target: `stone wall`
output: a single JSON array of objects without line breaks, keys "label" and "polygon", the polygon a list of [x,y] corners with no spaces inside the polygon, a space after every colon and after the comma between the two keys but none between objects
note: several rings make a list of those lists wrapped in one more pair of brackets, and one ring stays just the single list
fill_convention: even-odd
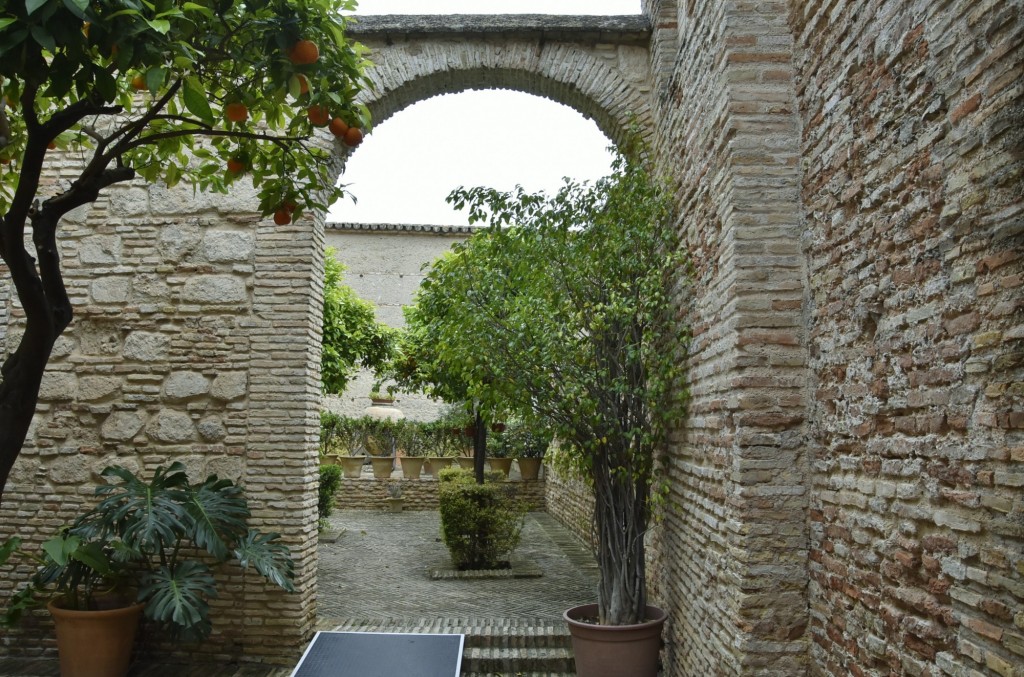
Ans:
[{"label": "stone wall", "polygon": [[[252,191],[241,189],[229,196],[193,195],[192,189],[127,185],[108,189],[94,205],[78,209],[62,221],[60,245],[75,321],[58,342],[44,378],[34,424],[6,488],[0,518],[0,540],[16,533],[31,543],[42,542],[90,503],[102,467],[116,463],[147,474],[157,465],[181,460],[194,480],[213,472],[243,483],[250,503],[253,526],[282,533],[295,556],[297,593],[289,595],[225,567],[219,599],[212,601],[215,634],[206,644],[188,648],[191,654],[290,662],[315,620],[316,442],[318,438],[320,289],[323,244],[322,225],[312,219],[281,228],[251,212],[258,203]],[[47,629],[4,635],[4,651],[32,650]],[[14,301],[3,304],[4,330],[17,336],[21,311]],[[29,571],[5,569],[0,579],[0,598],[7,596]]]},{"label": "stone wall", "polygon": [[[404,479],[397,474],[393,479],[378,479],[366,476],[357,479],[343,478],[334,504],[340,509],[387,510],[390,493],[389,487],[395,486],[400,487],[404,510],[436,510],[438,506],[438,481],[427,476],[420,479]],[[546,495],[544,479],[527,481],[517,480],[506,480],[506,484],[511,487],[518,499],[523,501],[530,509],[544,511],[546,507],[545,499]]]},{"label": "stone wall", "polygon": [[812,658],[815,674],[1024,675],[1024,380],[1022,148],[1024,144],[1021,3],[988,0],[943,2],[859,0],[841,3],[791,3],[790,20],[796,40],[804,173],[802,193],[806,211],[805,248],[810,267],[808,320],[814,389],[809,440],[813,454],[810,573]]}]

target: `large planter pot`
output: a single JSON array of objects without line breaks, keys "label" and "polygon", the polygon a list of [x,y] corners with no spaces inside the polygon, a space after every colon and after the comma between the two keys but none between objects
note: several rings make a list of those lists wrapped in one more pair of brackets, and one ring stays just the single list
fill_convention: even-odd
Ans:
[{"label": "large planter pot", "polygon": [[399,458],[403,475],[407,479],[419,479],[422,471],[425,459],[421,457],[410,457],[404,456]]},{"label": "large planter pot", "polygon": [[512,458],[503,458],[489,457],[487,460],[490,466],[491,470],[501,472],[504,477],[508,479],[511,468]]},{"label": "large planter pot", "polygon": [[520,471],[521,479],[526,480],[537,480],[538,478],[543,459],[539,458],[519,458],[517,461]]},{"label": "large planter pot", "polygon": [[436,477],[441,470],[450,467],[452,461],[452,457],[436,456],[431,456],[427,458],[424,468],[425,472]]},{"label": "large planter pot", "polygon": [[61,677],[123,677],[127,674],[139,620],[144,604],[139,604],[107,610],[85,611],[62,609],[51,601],[47,606],[55,622]]},{"label": "large planter pot", "polygon": [[378,479],[386,479],[391,477],[394,466],[394,457],[371,457],[370,461],[372,466],[373,476]]},{"label": "large planter pot", "polygon": [[461,456],[456,458],[460,468],[471,470],[474,470],[475,466],[475,461],[474,457],[469,457]]},{"label": "large planter pot", "polygon": [[656,677],[658,673],[658,661],[661,644],[661,633],[666,617],[665,611],[649,605],[645,609],[648,621],[640,624],[623,626],[601,625],[579,621],[598,616],[598,604],[589,604],[568,609],[563,615],[569,627],[578,677]]},{"label": "large planter pot", "polygon": [[360,456],[356,457],[340,457],[340,464],[345,478],[353,479],[357,479],[360,477],[365,460],[364,456]]}]

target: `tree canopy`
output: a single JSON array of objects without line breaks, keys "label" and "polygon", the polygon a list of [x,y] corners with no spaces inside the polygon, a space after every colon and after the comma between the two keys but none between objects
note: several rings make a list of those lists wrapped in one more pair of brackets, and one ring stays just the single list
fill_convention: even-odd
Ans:
[{"label": "tree canopy", "polygon": [[[37,402],[40,381],[54,343],[73,318],[61,270],[58,225],[65,213],[95,200],[106,187],[138,177],[172,186],[184,181],[202,190],[225,192],[241,178],[252,182],[259,194],[258,211],[284,226],[307,210],[323,210],[344,193],[336,184],[330,149],[314,137],[315,127],[326,126],[346,145],[357,146],[370,123],[368,110],[355,101],[366,82],[363,49],[345,38],[346,18],[339,13],[356,5],[352,0],[26,0],[7,3],[0,11],[0,253],[25,314],[24,334],[0,369],[0,493],[22,446]],[[28,230],[35,255],[25,249]]]},{"label": "tree canopy", "polygon": [[469,208],[471,222],[487,221],[487,229],[452,248],[428,273],[407,316],[409,329],[399,370],[409,382],[421,382],[443,397],[455,394],[538,421],[553,431],[564,449],[563,459],[593,485],[597,502],[595,522],[602,575],[599,604],[602,622],[617,624],[641,621],[645,610],[643,535],[649,522],[655,454],[686,404],[682,386],[687,338],[673,320],[672,294],[685,279],[686,261],[675,235],[666,194],[637,154],[615,158],[612,174],[591,185],[567,181],[554,196],[478,188],[456,190],[448,199],[459,208]]},{"label": "tree canopy", "polygon": [[337,260],[334,248],[327,247],[324,268],[323,331],[321,369],[322,386],[325,393],[340,394],[344,392],[357,369],[361,367],[376,371],[385,367],[393,355],[395,340],[395,330],[377,320],[373,303],[359,297],[354,290],[343,282],[344,265]]}]

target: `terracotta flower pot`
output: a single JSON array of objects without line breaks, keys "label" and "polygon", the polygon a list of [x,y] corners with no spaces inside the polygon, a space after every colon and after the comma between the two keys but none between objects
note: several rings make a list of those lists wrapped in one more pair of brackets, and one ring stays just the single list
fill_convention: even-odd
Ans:
[{"label": "terracotta flower pot", "polygon": [[55,622],[61,677],[123,677],[127,674],[140,615],[145,605],[139,604],[107,610],[85,611],[62,609],[51,600],[47,607]]},{"label": "terracotta flower pot", "polygon": [[517,461],[520,471],[521,479],[526,480],[538,480],[540,469],[543,459],[539,458],[519,458]]},{"label": "terracotta flower pot", "polygon": [[464,456],[460,456],[456,458],[460,468],[471,470],[475,469],[475,459],[471,456],[468,457]]},{"label": "terracotta flower pot", "polygon": [[357,457],[341,457],[340,462],[343,472],[344,478],[357,479],[360,477],[365,460],[364,456],[359,456]]},{"label": "terracotta flower pot", "polygon": [[491,470],[501,472],[505,478],[508,478],[511,468],[512,458],[504,458],[488,457],[487,460],[490,466]]},{"label": "terracotta flower pot", "polygon": [[399,458],[403,475],[407,479],[419,479],[422,471],[425,459],[421,457],[410,457],[404,456]]},{"label": "terracotta flower pot", "polygon": [[370,457],[374,477],[378,479],[386,479],[391,477],[394,467],[394,457]]},{"label": "terracotta flower pot", "polygon": [[569,627],[578,677],[657,677],[662,629],[667,616],[664,611],[651,605],[646,606],[647,622],[626,626],[600,625],[579,620],[596,617],[598,613],[598,604],[589,604],[568,609],[563,615]]},{"label": "terracotta flower pot", "polygon": [[424,468],[425,472],[436,477],[442,469],[450,467],[452,461],[451,457],[437,456],[431,456],[427,458],[427,463]]}]

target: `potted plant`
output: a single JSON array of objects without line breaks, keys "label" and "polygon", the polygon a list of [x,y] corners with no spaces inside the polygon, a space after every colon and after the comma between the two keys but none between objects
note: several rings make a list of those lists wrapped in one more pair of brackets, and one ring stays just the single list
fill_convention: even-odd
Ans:
[{"label": "potted plant", "polygon": [[523,421],[510,422],[503,436],[510,455],[515,458],[520,472],[521,479],[527,481],[537,480],[545,453],[551,441],[551,436],[536,425],[530,425]]},{"label": "potted plant", "polygon": [[426,462],[423,470],[436,477],[440,471],[449,467],[452,463],[454,446],[452,442],[452,434],[444,421],[434,421],[424,425],[423,432],[426,442]]},{"label": "potted plant", "polygon": [[361,429],[354,419],[328,411],[321,412],[320,446],[321,463],[329,465],[341,465],[344,477],[352,479],[359,479],[365,460],[365,455],[360,449]]},{"label": "potted plant", "polygon": [[503,478],[507,479],[509,476],[513,459],[504,434],[505,424],[501,423],[500,430],[496,429],[497,424],[490,426],[493,433],[487,446],[487,461],[491,470],[500,473]]},{"label": "potted plant", "polygon": [[396,444],[399,460],[403,474],[406,479],[419,479],[425,463],[425,439],[422,424],[414,421],[405,420],[400,422],[396,429]]},{"label": "potted plant", "polygon": [[[181,463],[156,468],[150,480],[145,482],[123,466],[109,466],[101,474],[106,482],[95,490],[101,501],[42,545],[42,554],[27,551],[16,538],[0,549],[0,564],[17,552],[40,565],[27,587],[15,594],[3,620],[15,623],[25,611],[39,605],[45,597],[56,624],[62,676],[126,674],[133,637],[140,611],[169,637],[192,641],[205,639],[212,631],[208,600],[217,596],[217,583],[210,565],[233,560],[245,570],[252,566],[273,584],[292,592],[293,564],[288,550],[275,533],[263,534],[247,526],[249,511],[241,487],[231,481],[212,475],[199,484],[190,482]],[[111,650],[100,649],[103,635],[91,624],[98,610],[102,618],[121,616]],[[84,640],[76,635],[77,629],[87,632]]]},{"label": "potted plant", "polygon": [[[655,485],[655,459],[671,422],[684,420],[685,399],[670,397],[684,378],[686,335],[678,329],[671,300],[685,284],[686,261],[676,237],[665,190],[650,178],[643,164],[644,150],[635,147],[630,155],[615,158],[612,175],[589,185],[567,181],[555,196],[500,192],[486,188],[458,189],[448,199],[458,207],[469,206],[471,222],[487,218],[491,226],[452,248],[426,275],[413,306],[406,313],[409,335],[401,352],[425,375],[456,364],[467,398],[515,413],[528,422],[540,422],[559,439],[561,468],[575,472],[590,485],[595,499],[594,534],[601,576],[597,603],[568,611],[579,674],[629,674],[638,677],[656,675],[663,612],[647,604],[644,539],[664,487]],[[641,632],[635,656],[618,640],[612,652],[590,657],[591,641],[578,636],[578,630],[609,630],[621,641],[624,628]],[[629,662],[620,672],[603,673],[612,659],[623,657]]]}]

